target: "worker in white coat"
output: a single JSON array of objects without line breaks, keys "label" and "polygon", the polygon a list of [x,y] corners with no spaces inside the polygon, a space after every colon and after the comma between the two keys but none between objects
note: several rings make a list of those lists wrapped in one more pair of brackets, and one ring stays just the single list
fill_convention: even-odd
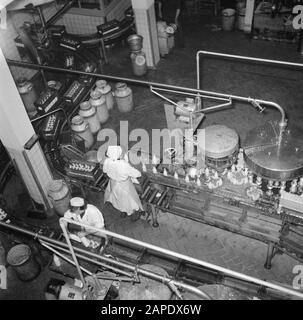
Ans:
[{"label": "worker in white coat", "polygon": [[124,215],[131,216],[131,220],[135,221],[140,218],[141,213],[143,209],[142,205],[136,190],[131,179],[135,179],[141,176],[141,172],[132,167],[122,156],[123,152],[121,146],[109,146],[107,150],[106,158],[103,165],[103,171],[107,174],[110,179],[104,195],[104,202],[109,201],[117,210],[121,211]]},{"label": "worker in white coat", "polygon": [[[68,219],[73,220],[76,222],[82,223],[88,226],[92,226],[100,229],[104,229],[105,225],[104,224],[104,219],[102,214],[99,209],[95,206],[91,204],[86,203],[85,199],[79,197],[75,197],[70,200],[70,206],[69,210],[65,212],[64,217]],[[77,241],[81,242],[86,246],[90,245],[87,236],[93,236],[102,237],[102,233],[90,228],[78,226],[79,225],[70,224],[68,228],[72,233],[71,238]],[[105,237],[103,234],[103,238]]]}]

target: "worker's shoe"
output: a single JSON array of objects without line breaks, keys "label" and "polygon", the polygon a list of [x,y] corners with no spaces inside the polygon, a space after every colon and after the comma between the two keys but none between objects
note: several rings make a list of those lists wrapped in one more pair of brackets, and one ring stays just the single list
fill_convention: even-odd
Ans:
[{"label": "worker's shoe", "polygon": [[140,219],[141,213],[140,211],[138,211],[134,212],[131,216],[131,221],[135,222],[136,221],[139,219]]},{"label": "worker's shoe", "polygon": [[125,212],[121,212],[120,217],[122,218],[126,218],[127,217],[127,213]]}]

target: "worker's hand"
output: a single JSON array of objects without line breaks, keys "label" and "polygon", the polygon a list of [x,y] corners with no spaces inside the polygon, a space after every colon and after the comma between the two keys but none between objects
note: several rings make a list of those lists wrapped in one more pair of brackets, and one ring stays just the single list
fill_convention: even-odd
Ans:
[{"label": "worker's hand", "polygon": [[82,232],[78,232],[77,234],[80,239],[86,236],[86,232],[80,231]]}]

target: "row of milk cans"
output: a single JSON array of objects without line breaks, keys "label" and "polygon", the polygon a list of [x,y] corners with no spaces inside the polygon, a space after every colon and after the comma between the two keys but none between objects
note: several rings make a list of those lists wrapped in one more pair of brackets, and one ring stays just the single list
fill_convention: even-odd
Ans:
[{"label": "row of milk cans", "polygon": [[94,136],[101,130],[103,124],[107,122],[110,112],[116,104],[118,110],[124,113],[132,111],[134,107],[132,90],[124,83],[120,82],[115,85],[115,90],[113,93],[111,86],[104,80],[97,80],[95,88],[90,94],[90,99],[81,103],[78,115],[72,118],[71,125],[71,130],[79,140],[84,140],[86,150],[89,150],[93,145],[95,140]]}]

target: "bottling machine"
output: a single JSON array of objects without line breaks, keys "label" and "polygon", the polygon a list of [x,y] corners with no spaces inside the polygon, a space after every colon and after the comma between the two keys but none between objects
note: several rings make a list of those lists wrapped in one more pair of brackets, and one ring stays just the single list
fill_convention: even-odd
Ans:
[{"label": "bottling machine", "polygon": [[[51,24],[46,23],[46,28],[50,28],[54,46],[47,46],[40,49],[45,59],[52,58],[48,63],[40,64],[8,60],[8,64],[43,70],[42,77],[47,72],[64,72],[68,80],[60,91],[46,90],[36,103],[40,114],[31,120],[37,131],[47,159],[54,174],[66,180],[69,185],[77,184],[83,189],[104,192],[109,180],[99,163],[93,163],[87,159],[82,141],[76,141],[70,132],[71,117],[78,111],[79,105],[88,95],[98,78],[149,87],[152,94],[159,96],[170,104],[165,106],[169,130],[175,126],[181,128],[183,135],[181,154],[177,146],[165,150],[165,158],[158,159],[153,155],[141,167],[142,177],[137,188],[145,210],[145,220],[151,219],[153,227],[158,227],[157,215],[162,211],[233,232],[268,243],[268,252],[265,267],[270,269],[272,259],[277,252],[283,252],[303,262],[303,129],[288,125],[284,109],[274,102],[202,90],[200,84],[200,55],[303,68],[300,64],[220,54],[202,51],[197,52],[197,89],[187,88],[139,80],[110,76],[99,73],[92,60],[98,60],[86,46],[92,40],[67,35],[64,28],[51,28]],[[84,287],[82,297],[104,299],[109,291],[102,279],[123,283],[131,282],[140,285],[140,276],[167,284],[170,298],[183,299],[186,291],[203,299],[211,298],[205,285],[220,285],[231,290],[229,298],[249,293],[249,298],[270,299],[297,297],[302,298],[301,293],[194,259],[187,256],[181,255],[104,230],[105,243],[100,248],[79,248],[70,241],[66,225],[73,222],[64,219],[60,220],[61,230],[33,226],[1,209],[0,228],[9,232],[19,232],[36,239],[46,248],[69,263],[75,265]],[[231,106],[234,101],[240,101],[251,105],[261,112],[267,107],[277,108],[281,115],[280,121],[271,121],[248,132],[246,139],[240,145],[238,132],[224,125],[215,125],[200,129],[200,123],[207,113]],[[122,28],[117,22],[98,28],[98,33],[93,37],[103,36],[101,44],[130,31],[133,24],[133,17],[127,14]],[[102,268],[101,274],[82,268],[77,259],[83,259]],[[67,58],[63,67],[56,66],[54,57],[63,51]],[[176,102],[166,97],[165,93],[186,95],[187,100]],[[206,100],[219,102],[209,107],[203,107]],[[191,155],[184,158],[183,147]],[[1,181],[7,182],[2,173]],[[90,276],[84,278],[83,272]],[[120,294],[129,290],[124,288]],[[12,168],[5,163],[5,168]]]},{"label": "bottling machine", "polygon": [[[184,150],[193,152],[191,157],[181,161],[178,147],[165,150],[165,157],[161,159],[151,155],[150,160],[140,166],[142,173],[137,189],[146,212],[145,220],[151,220],[154,228],[159,225],[157,220],[158,214],[162,211],[223,229],[268,243],[268,252],[265,267],[270,269],[272,259],[277,252],[282,252],[291,256],[301,262],[303,253],[302,240],[303,199],[302,174],[303,163],[302,150],[302,130],[288,125],[284,109],[273,102],[210,92],[199,89],[182,88],[137,80],[109,76],[93,73],[95,78],[101,77],[108,80],[120,81],[149,86],[151,92],[167,101],[176,110],[174,119],[181,127],[184,133]],[[164,271],[174,278],[179,289],[171,289],[178,298],[182,297],[186,290],[203,298],[210,298],[201,288],[201,284],[214,283],[245,292],[253,292],[254,297],[275,299],[278,291],[279,298],[290,298],[287,292],[267,289],[264,295],[260,294],[261,287],[268,285],[236,274],[231,275],[233,281],[221,281],[229,277],[228,270],[218,271],[216,266],[201,267],[200,262],[191,260],[186,256],[178,257],[182,260],[169,257],[158,248],[155,253],[148,244],[140,243],[134,250],[140,255],[133,260],[132,241],[104,230],[106,238],[110,239],[102,249],[101,258],[106,260],[106,267],[112,268],[113,259],[109,261],[104,252],[109,252],[114,257],[122,257],[135,266],[127,266],[132,270],[138,270],[138,261],[143,263],[147,261],[159,266],[159,258]],[[52,169],[71,184],[78,183],[82,188],[104,192],[109,178],[103,173],[101,164],[89,162],[80,143],[66,138],[66,128],[72,115],[79,106],[75,104],[65,115],[61,127],[61,133],[45,137],[44,149]],[[197,128],[207,112],[230,106],[234,100],[246,101],[261,112],[267,107],[275,107],[281,114],[280,121],[270,121],[249,131],[246,138],[240,145],[239,137],[236,131],[224,125],[214,125],[201,129]],[[44,246],[57,254],[62,250],[74,252],[73,257],[79,273],[83,271],[77,261],[77,257],[82,257],[85,250],[78,256],[78,248],[73,249],[73,245],[67,239],[62,243],[62,235],[46,235],[40,230],[41,238]],[[179,93],[196,98],[177,102],[165,97],[165,92]],[[38,232],[21,228],[11,223],[0,223],[6,228],[33,235]],[[203,103],[207,98],[220,100],[219,105],[203,108]],[[88,76],[92,74],[83,71],[67,70],[67,72]],[[58,71],[63,69],[45,65],[45,70]],[[194,288],[183,286],[175,279],[182,279],[181,283],[194,284]],[[150,269],[147,273],[147,278],[158,279]],[[10,63],[35,67],[33,64],[10,61]],[[193,133],[192,140],[186,133],[186,129]],[[196,293],[197,285],[203,291]],[[144,260],[137,250],[144,253]],[[264,59],[263,63],[273,63]],[[206,55],[215,53],[201,52]],[[86,278],[82,276],[82,280],[86,283]],[[168,121],[168,127],[173,123]],[[40,117],[50,116],[46,114]],[[146,269],[142,274],[146,275]]]}]

